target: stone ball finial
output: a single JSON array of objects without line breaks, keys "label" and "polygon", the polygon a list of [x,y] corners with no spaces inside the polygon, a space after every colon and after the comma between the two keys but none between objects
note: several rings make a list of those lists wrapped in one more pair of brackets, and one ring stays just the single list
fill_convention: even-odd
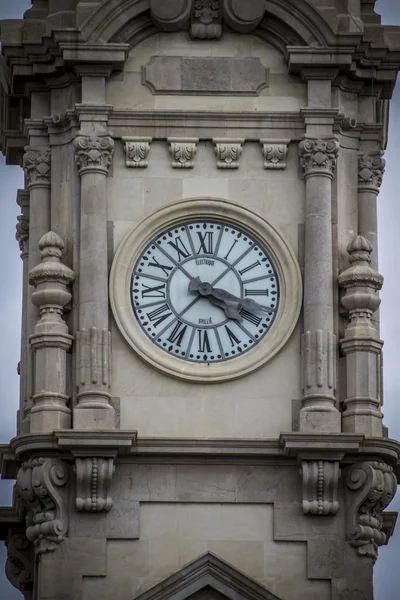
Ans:
[{"label": "stone ball finial", "polygon": [[65,245],[61,237],[57,233],[50,231],[43,235],[39,242],[39,248],[41,252],[41,256],[42,260],[46,261],[50,259],[53,260],[60,261],[62,257],[62,251]]},{"label": "stone ball finial", "polygon": [[347,246],[347,251],[350,255],[349,263],[353,263],[357,261],[366,262],[371,263],[371,255],[373,248],[370,242],[366,238],[361,235],[357,235]]}]

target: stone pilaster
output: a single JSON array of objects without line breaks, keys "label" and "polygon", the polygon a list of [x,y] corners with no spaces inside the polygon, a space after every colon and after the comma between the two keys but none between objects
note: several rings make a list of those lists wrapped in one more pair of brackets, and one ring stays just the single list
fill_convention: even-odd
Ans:
[{"label": "stone pilaster", "polygon": [[106,131],[89,134],[82,134],[75,137],[74,144],[77,164],[81,178],[81,207],[79,325],[80,330],[77,336],[77,367],[78,403],[74,410],[74,429],[115,429],[115,412],[110,403],[109,385],[110,337],[108,330],[108,287],[106,211],[106,180],[113,155],[114,141]]},{"label": "stone pilaster", "polygon": [[74,280],[74,272],[61,262],[64,244],[61,238],[53,232],[49,232],[42,237],[39,243],[41,254],[42,262],[29,272],[29,282],[37,288],[32,295],[32,302],[40,311],[40,318],[36,325],[34,334],[30,336],[30,343],[35,353],[34,391],[33,400],[34,405],[31,410],[30,425],[30,431],[34,433],[51,432],[56,429],[65,429],[71,426],[70,416],[71,412],[67,405],[68,399],[67,390],[66,353],[71,347],[73,338],[68,333],[68,328],[62,317],[63,309],[71,301],[71,294],[66,288]]},{"label": "stone pilaster", "polygon": [[[47,147],[26,146],[23,158],[23,164],[25,172],[27,189],[29,193],[30,215],[29,223],[28,262],[27,270],[30,271],[40,263],[39,241],[50,229],[50,197],[51,185],[50,181],[51,167],[51,150]],[[26,400],[24,404],[21,427],[24,433],[29,432],[30,424],[30,411],[32,407],[33,385],[33,357],[31,348],[27,346],[26,367]],[[27,295],[26,318],[26,339],[33,334],[39,315],[38,308],[32,303],[29,291]]]},{"label": "stone pilaster", "polygon": [[382,288],[383,280],[382,276],[370,266],[371,261],[372,245],[367,239],[359,235],[349,244],[347,249],[350,256],[351,267],[341,273],[338,280],[339,285],[345,292],[341,301],[342,305],[348,313],[349,322],[346,328],[344,337],[340,342],[342,352],[346,357],[346,397],[344,401],[343,426],[343,432],[364,434],[368,436],[382,437],[382,420],[383,416],[380,409],[380,393],[381,353],[383,342],[379,339],[379,335],[372,318],[373,314],[378,308],[381,302],[377,292]]},{"label": "stone pilaster", "polygon": [[331,188],[339,147],[337,140],[333,138],[323,139],[307,138],[300,143],[300,162],[306,181],[305,255],[304,276],[304,333],[302,337],[303,385],[303,404],[300,414],[300,430],[306,432],[318,431],[323,432],[340,432],[340,414],[336,407],[335,393],[336,379],[336,343],[333,331],[333,278],[332,255]]}]

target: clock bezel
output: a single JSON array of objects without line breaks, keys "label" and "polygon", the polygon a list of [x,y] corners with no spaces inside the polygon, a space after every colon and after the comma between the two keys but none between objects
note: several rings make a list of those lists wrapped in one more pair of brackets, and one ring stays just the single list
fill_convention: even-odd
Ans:
[{"label": "clock bezel", "polygon": [[[156,369],[168,375],[191,382],[214,383],[232,380],[249,374],[267,363],[280,351],[293,332],[300,314],[302,299],[302,282],[300,270],[295,254],[281,234],[269,223],[253,212],[229,200],[203,197],[180,200],[164,206],[146,218],[127,233],[116,251],[110,274],[110,299],[112,312],[119,330],[127,342],[138,355]],[[278,277],[280,292],[280,300],[278,310],[271,328],[261,341],[246,353],[230,360],[212,363],[196,363],[177,358],[161,349],[146,336],[136,318],[132,309],[130,292],[132,271],[139,257],[148,244],[165,230],[187,221],[196,219],[211,219],[236,226],[253,237],[261,245],[266,249],[272,261]]]}]

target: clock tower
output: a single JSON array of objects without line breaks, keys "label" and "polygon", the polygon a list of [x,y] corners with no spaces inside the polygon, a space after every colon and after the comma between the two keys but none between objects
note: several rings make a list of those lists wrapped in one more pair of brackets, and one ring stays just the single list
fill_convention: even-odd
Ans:
[{"label": "clock tower", "polygon": [[0,531],[8,549],[7,576],[28,600],[364,600],[373,600],[372,574],[379,547],[389,541],[397,515],[386,510],[396,491],[400,444],[390,438],[382,420],[382,345],[379,330],[379,292],[384,282],[378,266],[376,205],[383,174],[390,100],[400,65],[399,28],[382,26],[372,0],[91,0],[35,0],[21,21],[0,21],[0,146],[9,163],[23,166],[26,184],[17,199],[22,211],[16,228],[23,264],[23,296],[18,433],[1,451],[1,477],[16,479],[13,507],[0,508]]}]

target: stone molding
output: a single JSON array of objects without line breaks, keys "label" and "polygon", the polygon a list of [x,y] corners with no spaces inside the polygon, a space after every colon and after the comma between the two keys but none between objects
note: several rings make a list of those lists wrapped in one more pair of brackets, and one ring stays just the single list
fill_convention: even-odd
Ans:
[{"label": "stone molding", "polygon": [[307,138],[301,142],[299,146],[300,160],[300,164],[305,177],[316,175],[324,175],[332,178],[335,170],[337,157],[339,150],[339,142],[334,138],[322,139],[324,138]]},{"label": "stone molding", "polygon": [[108,175],[109,168],[111,164],[114,150],[114,139],[106,132],[101,132],[90,135],[80,134],[75,138],[73,143],[76,157],[76,163],[80,174],[91,171],[100,172]]},{"label": "stone molding", "polygon": [[360,154],[358,160],[358,185],[360,191],[370,190],[378,193],[381,186],[386,163],[383,157],[383,152],[371,155],[364,153]]},{"label": "stone molding", "polygon": [[23,156],[23,166],[25,171],[27,182],[27,188],[30,190],[35,187],[50,187],[51,157],[51,149],[46,147],[41,147],[25,146],[25,153]]},{"label": "stone molding", "polygon": [[369,462],[360,462],[353,465],[346,470],[346,491],[347,499],[346,532],[350,543],[361,556],[369,557],[376,561],[379,547],[386,543],[386,534],[382,531],[383,519],[382,512],[390,503],[396,494],[397,482],[392,467],[383,462],[371,461]]},{"label": "stone molding", "polygon": [[111,510],[112,506],[112,499],[109,495],[110,488],[113,474],[115,470],[113,458],[93,457],[77,457],[75,461],[75,468],[77,488],[76,499],[76,509],[81,512],[107,512]]},{"label": "stone molding", "polygon": [[339,462],[335,461],[317,460],[313,461],[302,461],[300,471],[302,482],[302,496],[303,494],[302,506],[304,514],[317,515],[335,515],[339,509],[338,494],[339,479],[340,475]]},{"label": "stone molding", "polygon": [[17,474],[16,491],[28,509],[26,536],[28,540],[34,543],[37,553],[41,553],[54,551],[65,538],[68,528],[68,510],[65,486],[68,480],[69,470],[66,463],[56,458],[43,457],[29,459],[23,463]]},{"label": "stone molding", "polygon": [[169,146],[169,151],[172,156],[172,167],[180,169],[192,169],[194,166],[194,159],[197,152],[197,145],[200,139],[196,138],[181,138],[171,137],[167,139]]},{"label": "stone molding", "polygon": [[243,150],[242,146],[245,142],[244,138],[239,138],[235,139],[231,138],[213,138],[214,150],[217,157],[217,167],[220,169],[239,169],[239,160]]},{"label": "stone molding", "polygon": [[34,553],[34,549],[33,545],[27,538],[24,530],[20,530],[10,529],[8,537],[5,543],[7,550],[7,559],[5,567],[5,573],[8,580],[14,587],[20,591],[26,600],[31,600],[33,589]]},{"label": "stone molding", "polygon": [[261,139],[260,143],[262,146],[262,152],[264,159],[264,169],[286,169],[287,163],[286,161],[287,157],[288,145],[291,141],[289,139],[281,140],[275,140]]},{"label": "stone molding", "polygon": [[124,145],[126,156],[126,166],[134,168],[148,168],[148,157],[152,140],[152,137],[137,137],[122,137],[122,141]]}]

